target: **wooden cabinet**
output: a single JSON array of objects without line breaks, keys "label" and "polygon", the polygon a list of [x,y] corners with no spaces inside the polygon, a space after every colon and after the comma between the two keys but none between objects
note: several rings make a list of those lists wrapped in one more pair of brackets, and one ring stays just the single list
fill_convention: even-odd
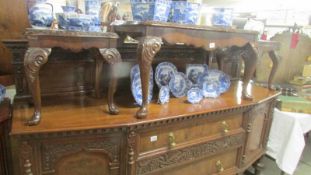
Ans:
[{"label": "wooden cabinet", "polygon": [[246,135],[247,137],[246,141],[243,155],[242,160],[242,164],[247,167],[251,164],[253,164],[255,160],[259,159],[265,152],[267,142],[269,134],[269,132],[272,120],[272,112],[274,107],[274,103],[263,103],[251,109],[249,112],[245,113],[245,115],[244,126],[247,133]]},{"label": "wooden cabinet", "polygon": [[30,135],[26,138],[15,140],[14,144],[14,148],[22,151],[18,153],[19,161],[19,166],[23,168],[15,172],[15,174],[48,174],[81,175],[87,174],[94,175],[117,175],[122,174],[120,168],[122,153],[121,155],[122,136],[122,132],[112,132],[103,129],[74,132],[69,132],[46,134]]},{"label": "wooden cabinet", "polygon": [[3,98],[5,99],[1,102],[0,103],[0,174],[3,175],[8,175],[12,172],[10,170],[11,166],[10,161],[11,161],[10,150],[9,139],[9,135],[11,119],[11,109],[10,100],[7,98]]},{"label": "wooden cabinet", "polygon": [[[261,87],[253,86],[254,101],[241,100],[237,95],[240,88],[235,83],[228,92],[215,99],[206,99],[196,105],[185,103],[185,99],[172,98],[169,104],[163,105],[151,103],[149,109],[149,116],[145,119],[139,120],[134,117],[136,108],[120,107],[120,115],[112,116],[104,112],[106,107],[100,99],[96,99],[85,96],[73,97],[59,97],[59,99],[52,98],[48,100],[43,99],[42,120],[39,125],[31,127],[23,125],[23,121],[31,116],[32,108],[16,102],[14,108],[14,116],[11,135],[14,161],[14,174],[38,175],[45,174],[68,175],[118,175],[185,175],[194,174],[199,175],[214,174],[231,175],[243,172],[263,155],[271,122],[272,110],[277,93]],[[120,98],[126,105],[133,102],[124,101],[125,94],[121,94]],[[116,98],[116,102],[121,101]]]}]

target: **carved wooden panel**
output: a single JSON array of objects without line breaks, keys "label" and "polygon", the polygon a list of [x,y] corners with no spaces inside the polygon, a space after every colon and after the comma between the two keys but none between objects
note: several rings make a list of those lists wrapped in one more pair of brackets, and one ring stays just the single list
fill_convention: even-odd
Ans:
[{"label": "carved wooden panel", "polygon": [[183,149],[179,149],[170,151],[166,153],[153,157],[145,158],[137,161],[136,174],[147,174],[153,172],[158,171],[162,169],[174,166],[208,156],[214,155],[223,151],[241,146],[243,143],[245,138],[243,133],[231,136],[230,136],[205,143],[197,145],[190,146]]},{"label": "carved wooden panel", "polygon": [[242,161],[243,164],[246,165],[258,159],[264,153],[266,144],[265,138],[268,133],[270,124],[271,122],[271,112],[270,107],[271,103],[265,103],[260,105],[259,105],[250,110],[248,113],[246,113],[245,125],[247,133],[247,141],[245,147],[245,149]]},{"label": "carved wooden panel", "polygon": [[[53,174],[55,173],[61,175],[75,175],[102,174],[113,175],[120,174],[120,135],[115,138],[105,137],[83,138],[76,138],[58,139],[46,141],[43,142],[41,148],[41,166],[43,174]],[[90,169],[93,173],[90,173]]]},{"label": "carved wooden panel", "polygon": [[[236,163],[237,149],[233,149],[217,155],[201,159],[193,161],[193,162],[180,165],[175,167],[169,168],[164,169],[158,172],[152,173],[150,174],[157,175],[159,174],[164,175],[193,175],[191,174],[200,175],[208,175],[221,173],[223,175],[229,175],[236,174],[237,166],[236,168]],[[221,167],[218,168],[223,168],[222,170],[217,168],[217,162],[221,162]]]}]

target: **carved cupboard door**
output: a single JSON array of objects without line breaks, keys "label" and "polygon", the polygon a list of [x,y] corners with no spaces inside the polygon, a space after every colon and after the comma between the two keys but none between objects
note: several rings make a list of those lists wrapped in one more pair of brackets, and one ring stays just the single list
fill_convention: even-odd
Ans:
[{"label": "carved cupboard door", "polygon": [[242,160],[243,167],[248,166],[258,159],[265,153],[267,141],[272,119],[272,103],[264,103],[250,110],[249,112],[245,113],[245,121],[244,125],[247,134],[245,147],[243,155]]},{"label": "carved cupboard door", "polygon": [[117,175],[121,174],[121,157],[122,133],[104,133],[99,130],[95,130],[86,132],[85,131],[67,132],[33,135],[27,136],[27,142],[22,138],[17,142],[21,143],[17,155],[20,162],[18,174],[41,175],[43,174],[48,175]]}]

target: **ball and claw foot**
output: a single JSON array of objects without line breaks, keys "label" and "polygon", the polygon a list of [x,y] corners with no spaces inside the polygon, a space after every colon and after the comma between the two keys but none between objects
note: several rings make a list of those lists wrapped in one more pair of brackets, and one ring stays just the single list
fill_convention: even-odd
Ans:
[{"label": "ball and claw foot", "polygon": [[142,107],[137,111],[136,116],[138,119],[143,119],[147,117],[148,111],[146,107]]},{"label": "ball and claw foot", "polygon": [[34,112],[34,113],[31,119],[25,122],[25,125],[32,126],[39,124],[41,116],[40,118],[40,112]]},{"label": "ball and claw foot", "polygon": [[119,114],[119,110],[114,104],[112,105],[111,105],[107,108],[109,108],[109,113],[113,115],[115,115]]}]

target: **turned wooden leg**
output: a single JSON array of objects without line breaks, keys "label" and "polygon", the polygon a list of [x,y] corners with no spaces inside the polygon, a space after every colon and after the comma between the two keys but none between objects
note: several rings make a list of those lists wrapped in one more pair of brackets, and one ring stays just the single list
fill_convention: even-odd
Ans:
[{"label": "turned wooden leg", "polygon": [[140,119],[146,117],[148,112],[147,110],[148,98],[149,83],[150,71],[152,63],[153,60],[156,53],[160,50],[162,42],[161,38],[157,37],[147,36],[146,37],[142,37],[139,41],[137,52],[140,71],[141,80],[142,86],[142,105],[138,111],[136,115],[136,117]]},{"label": "turned wooden leg", "polygon": [[105,60],[110,66],[111,73],[108,91],[108,109],[110,114],[117,114],[120,112],[114,103],[114,95],[116,91],[117,83],[116,71],[115,67],[116,63],[120,63],[122,60],[121,61],[121,56],[117,49],[113,48],[109,48],[107,49],[99,49],[99,50],[101,57],[97,57],[96,70],[96,79],[95,81],[96,91],[97,96],[100,96],[100,77],[103,62],[98,60],[98,59]]},{"label": "turned wooden leg", "polygon": [[34,105],[34,114],[33,114],[31,119],[24,124],[29,125],[35,125],[39,123],[40,122],[41,114],[41,93],[39,77],[39,72],[41,67],[48,61],[48,57],[51,53],[51,49],[49,48],[28,48],[28,49],[25,55],[24,62],[24,66],[26,79],[33,99]]},{"label": "turned wooden leg", "polygon": [[277,69],[278,69],[280,57],[279,56],[276,52],[277,51],[272,50],[268,52],[269,54],[269,56],[272,61],[273,65],[269,76],[268,83],[268,87],[271,91],[272,89],[272,82]]},{"label": "turned wooden leg", "polygon": [[242,97],[247,100],[251,100],[253,99],[251,95],[247,93],[247,87],[256,69],[256,66],[258,58],[257,50],[250,44],[248,42],[243,48],[243,52],[241,56],[244,62],[244,71],[243,84]]}]

